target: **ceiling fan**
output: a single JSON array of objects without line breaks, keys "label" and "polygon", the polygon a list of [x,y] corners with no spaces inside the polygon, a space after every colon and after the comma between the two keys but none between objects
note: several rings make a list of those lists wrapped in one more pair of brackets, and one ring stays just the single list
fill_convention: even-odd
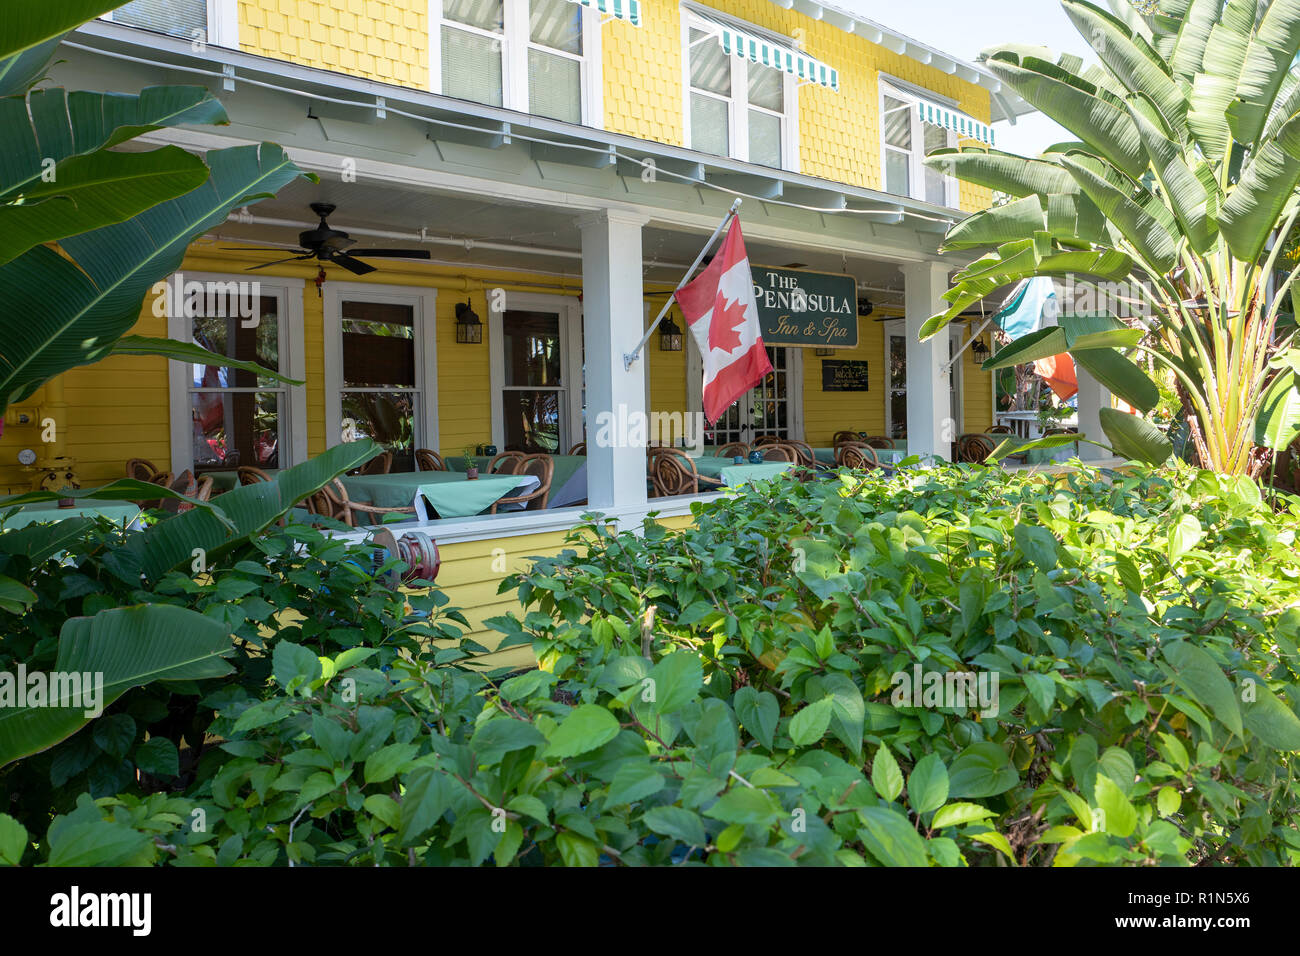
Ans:
[{"label": "ceiling fan", "polygon": [[[336,210],[336,205],[325,202],[312,202],[309,207],[320,219],[318,226],[299,234],[300,253],[248,268],[244,271],[253,271],[288,262],[313,259],[336,264],[357,275],[364,275],[378,270],[357,257],[383,258],[431,259],[430,252],[425,250],[386,248],[354,248],[357,240],[351,239],[347,233],[330,227],[325,219]],[[253,248],[242,246],[225,248],[240,251],[284,252],[283,249],[267,247]]]}]

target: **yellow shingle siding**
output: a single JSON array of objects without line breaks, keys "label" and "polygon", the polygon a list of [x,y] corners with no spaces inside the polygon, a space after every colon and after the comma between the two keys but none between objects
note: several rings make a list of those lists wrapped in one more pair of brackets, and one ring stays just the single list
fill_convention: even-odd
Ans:
[{"label": "yellow shingle siding", "polygon": [[429,36],[428,0],[238,0],[240,48],[247,52],[393,84],[428,90]]}]

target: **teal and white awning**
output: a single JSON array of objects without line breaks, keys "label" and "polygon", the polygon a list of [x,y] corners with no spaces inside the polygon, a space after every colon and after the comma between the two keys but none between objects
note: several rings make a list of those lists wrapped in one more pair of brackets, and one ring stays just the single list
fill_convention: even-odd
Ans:
[{"label": "teal and white awning", "polygon": [[960,137],[975,139],[991,147],[995,145],[994,132],[990,126],[954,109],[918,97],[917,104],[921,121],[953,131]]},{"label": "teal and white awning", "polygon": [[722,21],[696,14],[698,20],[709,21],[708,35],[719,42],[725,53],[773,68],[793,76],[804,82],[814,83],[838,92],[839,88],[838,72],[826,64],[797,50],[791,45],[766,39]]},{"label": "teal and white awning", "polygon": [[641,26],[640,7],[640,0],[570,0],[587,7],[597,9],[603,14],[618,19],[627,21],[636,26]]}]

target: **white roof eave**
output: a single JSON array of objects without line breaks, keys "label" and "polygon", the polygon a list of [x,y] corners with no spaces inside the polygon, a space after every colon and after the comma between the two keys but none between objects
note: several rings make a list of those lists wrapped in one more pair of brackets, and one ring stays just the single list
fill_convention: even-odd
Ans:
[{"label": "white roof eave", "polygon": [[1000,80],[978,65],[960,59],[891,29],[877,22],[832,5],[811,0],[770,0],[779,7],[799,12],[815,20],[823,21],[845,32],[861,35],[868,41],[947,74],[956,76],[988,90],[991,98],[991,122],[1008,121],[1014,125],[1018,117],[1036,111],[1033,107],[1004,86]]}]

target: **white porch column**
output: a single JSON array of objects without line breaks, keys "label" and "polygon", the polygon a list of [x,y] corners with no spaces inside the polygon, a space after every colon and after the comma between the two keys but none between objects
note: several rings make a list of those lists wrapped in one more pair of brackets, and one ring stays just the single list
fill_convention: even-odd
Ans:
[{"label": "white porch column", "polygon": [[[1081,437],[1105,443],[1107,439],[1101,427],[1099,413],[1101,409],[1111,407],[1111,392],[1076,363],[1076,374],[1078,387],[1077,406],[1078,429]],[[1078,446],[1078,457],[1083,460],[1092,460],[1110,457],[1110,453],[1105,449],[1081,442]]]},{"label": "white porch column", "polygon": [[907,439],[909,455],[930,455],[943,460],[950,459],[952,442],[956,440],[961,426],[951,418],[950,373],[943,368],[949,360],[949,334],[947,330],[924,342],[919,341],[919,332],[924,322],[933,315],[946,310],[948,304],[939,297],[948,289],[949,267],[942,263],[927,261],[901,266],[905,281],[905,323],[907,378]]},{"label": "white porch column", "polygon": [[645,425],[640,430],[641,444],[632,445],[629,425],[646,414],[646,350],[628,370],[624,368],[624,354],[630,352],[644,333],[642,230],[646,217],[609,208],[580,218],[578,222],[582,238],[583,293],[587,418],[587,473],[589,506],[593,509],[644,509],[647,501],[646,478]]}]

